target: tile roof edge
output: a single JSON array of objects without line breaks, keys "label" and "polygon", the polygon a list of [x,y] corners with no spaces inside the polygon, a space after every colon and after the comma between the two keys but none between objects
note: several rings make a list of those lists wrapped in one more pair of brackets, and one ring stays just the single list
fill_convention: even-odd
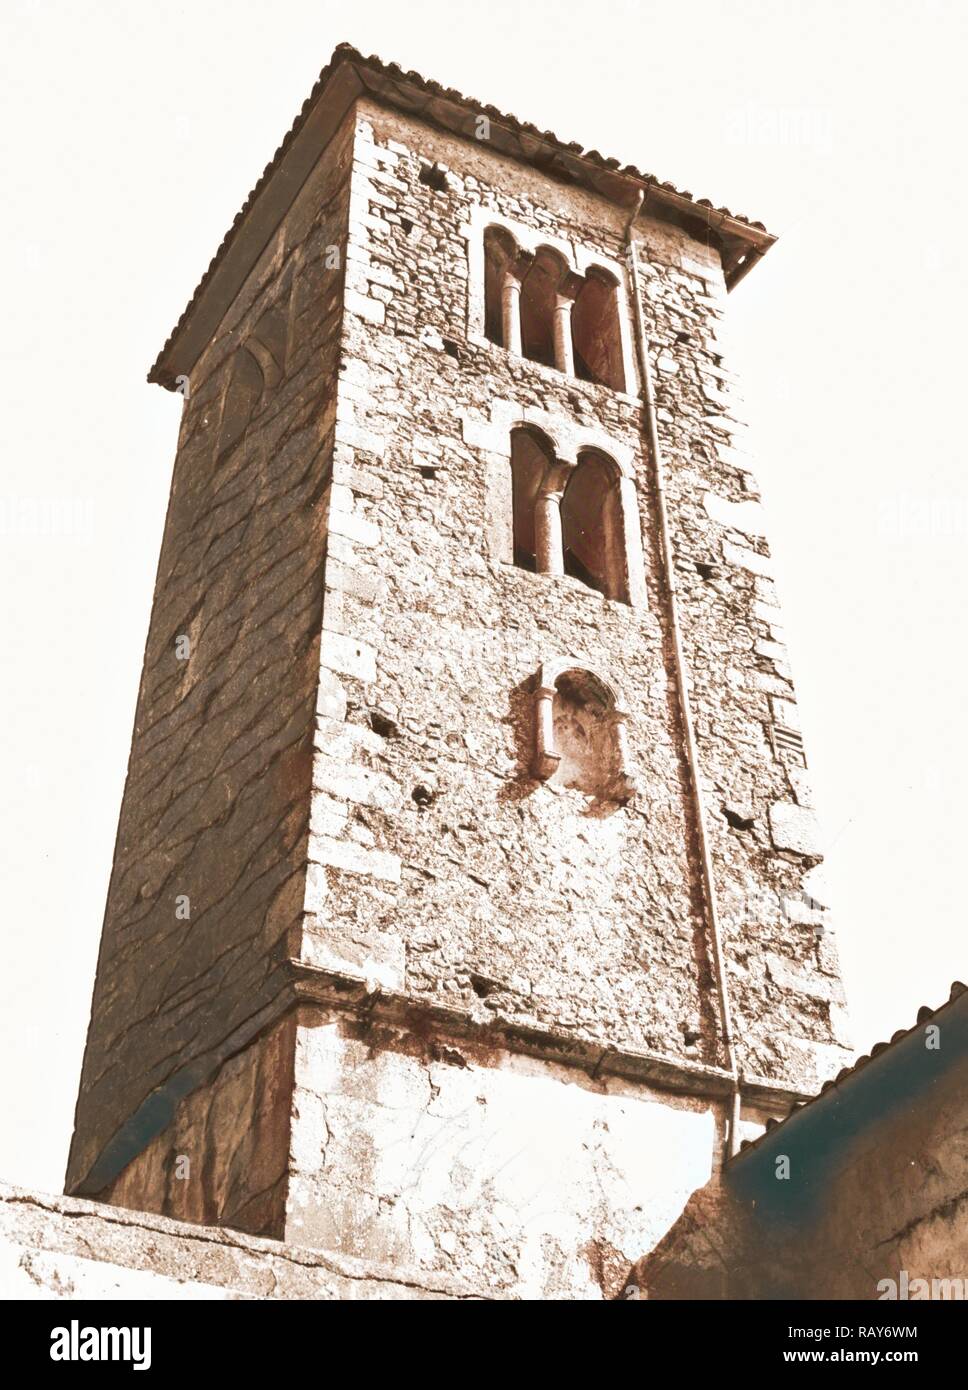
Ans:
[{"label": "tile roof edge", "polygon": [[802,1102],[797,1102],[782,1119],[767,1120],[764,1132],[755,1139],[743,1142],[738,1153],[729,1158],[728,1166],[759,1146],[767,1136],[771,1135],[803,1110],[820,1102],[833,1091],[838,1089],[877,1059],[883,1056],[901,1042],[968,993],[968,986],[957,980],[952,983],[948,999],[935,1008],[922,1005],[917,1012],[915,1024],[909,1028],[896,1031],[887,1042],[882,1041],[874,1044],[869,1053],[862,1056],[849,1067],[843,1068],[835,1077],[824,1082],[817,1094]]},{"label": "tile roof edge", "polygon": [[425,78],[415,72],[405,72],[397,65],[364,55],[347,42],[337,45],[283,140],[231,224],[185,308],[148,373],[148,380],[174,390],[177,378],[166,361],[238,239],[239,234],[342,65],[354,67],[362,93],[395,104],[386,91],[374,92],[363,80],[365,74],[407,86],[431,97],[487,116],[514,136],[534,141],[571,161],[592,167],[605,176],[646,186],[648,197],[705,220],[707,226],[720,230],[727,228],[734,239],[749,243],[750,261],[760,258],[776,238],[761,223],[714,205],[636,168],[603,156],[596,150],[584,150],[579,144],[562,142],[552,131],[541,132],[535,126]]}]

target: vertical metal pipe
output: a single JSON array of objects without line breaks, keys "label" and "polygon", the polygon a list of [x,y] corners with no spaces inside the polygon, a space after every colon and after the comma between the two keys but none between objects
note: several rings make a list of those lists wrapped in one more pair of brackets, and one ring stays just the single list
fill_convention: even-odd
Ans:
[{"label": "vertical metal pipe", "polygon": [[653,471],[654,494],[678,692],[693,798],[697,838],[700,850],[704,894],[720,1008],[723,1039],[732,1084],[727,1157],[738,1152],[741,1094],[714,874],[707,831],[700,770],[678,611],[677,588],[666,501],[664,466],[658,430],[653,382],[642,307],[640,279],[633,227],[645,196],[640,189],[626,228],[626,250],[633,304],[635,332],[646,440]]}]

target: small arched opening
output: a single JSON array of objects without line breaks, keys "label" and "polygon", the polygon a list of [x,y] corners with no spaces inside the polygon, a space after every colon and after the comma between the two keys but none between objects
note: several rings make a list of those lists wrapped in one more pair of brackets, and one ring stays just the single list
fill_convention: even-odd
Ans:
[{"label": "small arched opening", "polygon": [[626,390],[619,312],[619,284],[614,276],[599,267],[591,267],[586,273],[572,310],[571,320],[575,373],[577,377],[620,391]]},{"label": "small arched opening", "polygon": [[626,713],[618,707],[614,691],[599,675],[579,665],[566,665],[563,669],[543,667],[538,680],[536,718],[536,773],[540,778],[560,787],[577,789],[600,800],[627,801],[635,790],[629,771],[626,722]]},{"label": "small arched opening", "polygon": [[541,490],[555,464],[555,453],[553,445],[541,431],[531,427],[522,427],[511,431],[511,454],[514,564],[520,568],[535,571],[539,568],[538,558],[539,544],[536,523],[536,511]]},{"label": "small arched opening", "polygon": [[561,501],[561,522],[564,571],[609,598],[629,603],[629,595],[619,471],[613,460],[599,450],[587,450],[580,454],[578,464],[571,474]]}]

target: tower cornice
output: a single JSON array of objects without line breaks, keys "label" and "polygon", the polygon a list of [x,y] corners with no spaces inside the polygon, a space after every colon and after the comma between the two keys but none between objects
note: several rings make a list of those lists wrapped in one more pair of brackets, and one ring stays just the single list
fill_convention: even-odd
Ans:
[{"label": "tower cornice", "polygon": [[365,57],[349,44],[339,44],[323,70],[294,123],[241,208],[147,377],[173,391],[180,376],[188,376],[244,281],[285,216],[300,188],[355,102],[362,97],[416,117],[445,132],[473,140],[481,117],[488,121],[488,143],[492,149],[568,185],[582,187],[627,210],[634,207],[641,190],[644,211],[719,246],[727,289],[738,283],[776,240],[763,224],[694,196],[637,168],[560,138],[520,119],[375,56]]}]

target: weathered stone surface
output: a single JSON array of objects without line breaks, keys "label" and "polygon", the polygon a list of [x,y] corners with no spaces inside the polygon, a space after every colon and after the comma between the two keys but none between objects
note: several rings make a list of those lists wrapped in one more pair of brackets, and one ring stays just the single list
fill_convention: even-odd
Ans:
[{"label": "weathered stone surface", "polygon": [[75,1198],[53,1197],[0,1184],[0,1297],[8,1299],[166,1299],[237,1300],[268,1299],[355,1300],[485,1299],[500,1296],[483,1284],[379,1264],[331,1252],[314,1251],[236,1233],[113,1208]]}]

